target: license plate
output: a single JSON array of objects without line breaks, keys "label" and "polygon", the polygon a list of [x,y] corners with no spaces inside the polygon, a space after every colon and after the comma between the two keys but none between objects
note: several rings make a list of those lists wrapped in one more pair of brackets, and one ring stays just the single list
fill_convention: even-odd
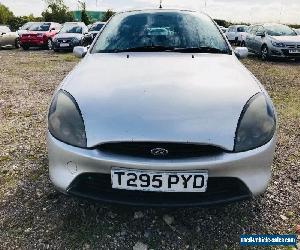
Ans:
[{"label": "license plate", "polygon": [[111,180],[113,189],[119,189],[141,191],[164,192],[206,192],[207,187],[208,175],[208,171],[186,172],[161,172],[138,170],[134,170],[114,168],[111,171]]},{"label": "license plate", "polygon": [[300,53],[300,50],[299,50],[293,49],[295,50],[289,50],[290,55],[291,54],[295,54]]},{"label": "license plate", "polygon": [[62,43],[61,42],[60,47],[69,47],[69,43]]}]

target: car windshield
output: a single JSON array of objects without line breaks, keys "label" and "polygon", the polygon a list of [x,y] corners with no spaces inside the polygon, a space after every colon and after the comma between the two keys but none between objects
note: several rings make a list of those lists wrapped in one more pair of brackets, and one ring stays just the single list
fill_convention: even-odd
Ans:
[{"label": "car windshield", "polygon": [[21,30],[25,30],[30,28],[33,24],[34,23],[27,22],[29,23],[25,23],[20,29]]},{"label": "car windshield", "polygon": [[68,24],[64,25],[61,29],[59,33],[79,33],[81,34],[83,29],[82,28],[82,27],[78,25],[77,25]]},{"label": "car windshield", "polygon": [[34,24],[28,29],[31,31],[48,31],[50,28],[51,24],[49,23],[36,23],[38,24]]},{"label": "car windshield", "polygon": [[296,36],[297,34],[294,30],[289,27],[284,25],[279,25],[280,24],[276,25],[269,25],[265,26],[266,32],[268,35],[273,36]]},{"label": "car windshield", "polygon": [[97,23],[99,24],[94,24],[90,27],[89,31],[91,32],[92,31],[100,31],[101,29],[104,25],[103,23]]},{"label": "car windshield", "polygon": [[112,53],[130,51],[140,52],[167,51],[198,53],[230,53],[230,50],[225,40],[217,27],[209,17],[204,14],[198,14],[194,12],[180,11],[155,11],[137,12],[126,12],[118,14],[112,18],[110,22],[105,27],[102,33],[96,41],[91,53]]},{"label": "car windshield", "polygon": [[242,26],[237,28],[237,32],[246,32],[247,28],[247,26]]}]

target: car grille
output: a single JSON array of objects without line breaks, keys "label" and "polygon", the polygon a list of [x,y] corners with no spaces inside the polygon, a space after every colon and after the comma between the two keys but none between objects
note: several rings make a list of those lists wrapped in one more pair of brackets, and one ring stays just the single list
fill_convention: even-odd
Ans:
[{"label": "car grille", "polygon": [[289,49],[300,49],[300,44],[296,45],[298,44],[290,44],[285,46]]},{"label": "car grille", "polygon": [[61,43],[71,43],[73,39],[74,38],[66,38],[64,39],[60,38],[56,40],[58,41],[56,42]]},{"label": "car grille", "polygon": [[73,181],[68,190],[68,193],[80,197],[91,199],[98,201],[128,205],[171,207],[175,207],[202,206],[215,204],[235,201],[250,198],[251,194],[246,186],[238,178],[220,177],[214,177],[208,178],[208,187],[206,193],[174,193],[152,192],[133,191],[112,189],[111,184],[111,177],[107,174],[93,174],[89,173],[80,175]]},{"label": "car grille", "polygon": [[289,50],[287,49],[282,49],[282,53],[286,56],[295,57],[300,57],[300,53],[289,53]]},{"label": "car grille", "polygon": [[[106,143],[101,145],[96,148],[102,152],[120,155],[138,157],[160,159],[170,159],[191,158],[207,156],[214,156],[220,154],[225,151],[220,148],[214,146],[208,145],[203,145],[184,143],[171,143],[149,142],[122,142],[118,143]],[[168,151],[168,153],[164,155],[153,155],[150,151],[154,149],[164,149]]]}]

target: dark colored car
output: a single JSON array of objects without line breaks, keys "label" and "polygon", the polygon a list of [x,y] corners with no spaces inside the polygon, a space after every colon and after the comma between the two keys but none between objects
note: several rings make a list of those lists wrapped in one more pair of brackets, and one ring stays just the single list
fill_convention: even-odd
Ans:
[{"label": "dark colored car", "polygon": [[69,23],[65,23],[59,32],[54,38],[53,41],[53,47],[54,51],[58,52],[59,51],[73,51],[74,46],[84,46],[86,45],[85,40],[85,36],[88,32],[88,29],[86,25],[82,22],[67,22]]},{"label": "dark colored car", "polygon": [[85,42],[86,40],[87,44],[92,44],[93,41],[98,34],[101,29],[103,28],[106,23],[107,22],[96,22],[89,28],[88,33],[85,37]]},{"label": "dark colored car", "polygon": [[20,35],[20,45],[24,50],[28,50],[31,47],[41,47],[47,49],[52,49],[52,40],[53,38],[61,28],[61,25],[57,23],[51,22],[39,22],[41,23],[36,23],[30,26],[30,27],[27,32]]}]

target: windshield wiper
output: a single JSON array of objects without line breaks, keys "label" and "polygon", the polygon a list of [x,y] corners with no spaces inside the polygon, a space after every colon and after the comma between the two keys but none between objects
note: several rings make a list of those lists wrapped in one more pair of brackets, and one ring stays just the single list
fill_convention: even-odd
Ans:
[{"label": "windshield wiper", "polygon": [[201,47],[196,47],[178,48],[174,48],[174,52],[189,53],[215,53],[226,54],[230,53],[228,51],[219,49],[214,47],[203,46]]},{"label": "windshield wiper", "polygon": [[102,53],[114,53],[131,52],[163,52],[168,51],[166,52],[173,51],[174,49],[174,47],[158,46],[143,46],[139,47],[135,47],[123,49],[119,49],[105,50],[99,52]]},{"label": "windshield wiper", "polygon": [[152,45],[154,46],[147,46],[135,47],[123,49],[119,49],[101,50],[97,52],[100,53],[112,53],[133,52],[169,52],[188,53],[212,53],[229,54],[229,51],[225,50],[222,50],[217,48],[204,46],[202,47],[195,47],[179,48],[164,46],[158,46]]}]

